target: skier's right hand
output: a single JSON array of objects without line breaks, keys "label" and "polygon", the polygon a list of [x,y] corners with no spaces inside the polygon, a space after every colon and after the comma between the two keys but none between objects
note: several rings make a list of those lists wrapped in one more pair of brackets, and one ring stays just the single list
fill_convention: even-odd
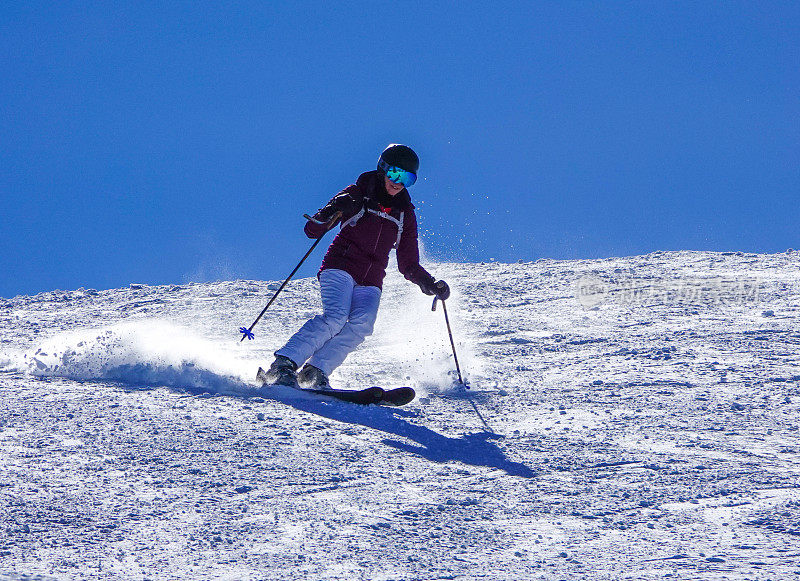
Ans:
[{"label": "skier's right hand", "polygon": [[319,210],[310,220],[318,224],[326,224],[329,229],[334,227],[341,218],[342,212],[333,201]]},{"label": "skier's right hand", "polygon": [[[335,227],[337,223],[341,220],[342,212],[334,207],[329,205],[318,211],[314,216],[304,215],[308,221],[305,230],[308,235],[313,238],[320,238],[331,229]],[[333,208],[331,212],[328,211],[329,207]]]},{"label": "skier's right hand", "polygon": [[314,217],[318,222],[326,223],[330,222],[335,215],[338,211],[335,205],[329,204],[324,207],[317,212]]}]

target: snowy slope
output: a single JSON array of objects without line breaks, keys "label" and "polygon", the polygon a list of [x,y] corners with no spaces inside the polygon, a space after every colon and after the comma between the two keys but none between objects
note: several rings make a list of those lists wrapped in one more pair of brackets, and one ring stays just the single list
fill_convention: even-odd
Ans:
[{"label": "snowy slope", "polygon": [[800,256],[680,252],[592,261],[541,261],[523,264],[438,264],[430,269],[455,287],[449,306],[462,367],[474,387],[470,396],[495,433],[486,432],[468,400],[451,389],[452,358],[441,312],[431,312],[429,299],[395,273],[388,277],[376,332],[331,378],[338,386],[413,385],[422,397],[403,409],[365,408],[254,389],[254,372],[320,306],[314,278],[292,282],[256,328],[256,341],[238,343],[237,327],[250,324],[279,283],[249,281],[46,293],[0,301],[0,578],[26,574],[57,578],[386,579],[761,579],[795,578],[800,572],[800,382],[798,313]]}]

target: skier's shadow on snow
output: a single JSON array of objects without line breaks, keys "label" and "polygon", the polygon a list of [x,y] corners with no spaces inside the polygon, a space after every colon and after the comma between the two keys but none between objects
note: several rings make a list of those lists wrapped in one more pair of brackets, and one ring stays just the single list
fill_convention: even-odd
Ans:
[{"label": "skier's shadow on snow", "polygon": [[[273,390],[270,394],[260,394],[256,397],[267,397],[303,411],[338,421],[366,427],[404,438],[415,443],[389,439],[382,440],[385,444],[398,450],[414,454],[437,463],[455,461],[474,466],[483,466],[502,470],[512,476],[531,478],[537,475],[532,469],[521,463],[510,460],[493,441],[503,437],[489,432],[466,434],[458,438],[448,437],[429,428],[411,423],[405,418],[416,417],[415,413],[404,409],[375,406],[357,406],[335,401],[329,402],[314,398],[293,397],[290,389],[287,396]],[[175,387],[171,388],[194,395],[207,396],[224,393],[229,396],[250,398],[254,395],[242,393],[238,384],[234,383],[221,385],[225,389],[183,388]],[[128,382],[119,385],[124,389],[137,391],[153,389],[154,385],[143,378],[141,383],[132,384]],[[218,380],[212,373],[209,379]]]},{"label": "skier's shadow on snow", "polygon": [[342,422],[359,425],[411,440],[414,444],[387,438],[382,442],[398,450],[418,455],[433,462],[442,463],[453,461],[475,466],[482,466],[504,470],[508,475],[530,478],[537,475],[532,469],[521,463],[510,460],[493,441],[503,437],[489,432],[481,432],[464,435],[458,438],[447,437],[429,428],[411,423],[405,418],[416,416],[411,412],[395,408],[377,407],[358,407],[338,402],[323,402],[318,400],[288,399],[279,398],[282,402],[303,411]]}]

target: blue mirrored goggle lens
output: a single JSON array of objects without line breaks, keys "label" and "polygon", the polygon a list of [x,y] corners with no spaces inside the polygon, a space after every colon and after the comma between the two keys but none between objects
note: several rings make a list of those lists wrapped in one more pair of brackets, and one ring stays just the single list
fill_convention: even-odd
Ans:
[{"label": "blue mirrored goggle lens", "polygon": [[401,184],[405,187],[409,187],[415,183],[416,179],[416,174],[402,169],[395,166],[390,166],[381,160],[381,167],[390,181],[394,183]]},{"label": "blue mirrored goggle lens", "polygon": [[387,170],[386,174],[390,181],[399,184],[401,184],[405,187],[409,187],[414,184],[416,180],[416,174],[395,167],[391,167]]}]

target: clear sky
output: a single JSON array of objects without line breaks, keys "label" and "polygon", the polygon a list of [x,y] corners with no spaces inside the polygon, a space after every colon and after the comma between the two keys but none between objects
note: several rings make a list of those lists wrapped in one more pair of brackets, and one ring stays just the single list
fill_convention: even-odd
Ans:
[{"label": "clear sky", "polygon": [[[602,257],[681,249],[779,252],[800,245],[800,5],[797,1],[465,2],[154,2],[4,2],[0,8],[0,297],[80,287],[103,289],[135,283],[161,284],[236,278],[283,279],[311,244],[301,232],[303,212],[312,212],[363,172],[374,168],[381,149],[390,142],[408,143],[421,155],[420,179],[410,190],[419,212],[424,246],[433,259],[467,261]],[[321,247],[299,275],[312,276],[322,257]]]}]

